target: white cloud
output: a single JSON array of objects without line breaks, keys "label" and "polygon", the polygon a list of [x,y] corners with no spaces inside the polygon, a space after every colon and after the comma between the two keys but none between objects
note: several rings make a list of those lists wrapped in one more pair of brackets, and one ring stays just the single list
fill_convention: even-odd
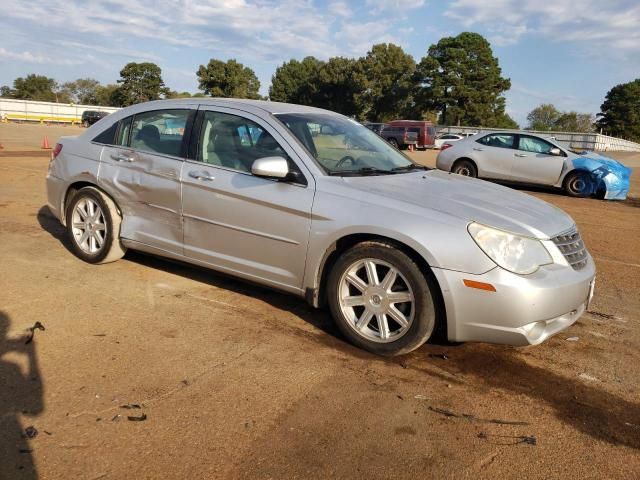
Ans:
[{"label": "white cloud", "polygon": [[490,41],[500,46],[517,43],[524,35],[538,35],[555,42],[569,42],[581,45],[590,53],[602,53],[606,55],[637,56],[640,52],[640,4],[633,0],[554,0],[550,2],[535,0],[455,0],[444,14],[459,22],[466,28],[474,27],[484,29],[487,33]]},{"label": "white cloud", "polygon": [[353,15],[353,11],[345,1],[341,0],[337,0],[329,3],[328,6],[328,12],[339,17],[347,18]]},{"label": "white cloud", "polygon": [[92,60],[91,55],[85,55],[85,60],[65,58],[60,59],[42,54],[29,52],[25,50],[20,52],[10,51],[4,48],[0,47],[0,59],[15,61],[31,64],[42,64],[73,65],[78,65],[86,61]]},{"label": "white cloud", "polygon": [[421,7],[425,4],[424,0],[415,0],[411,2],[407,2],[402,0],[366,0],[365,4],[374,14],[385,13],[393,14],[397,16],[406,16],[410,11]]}]

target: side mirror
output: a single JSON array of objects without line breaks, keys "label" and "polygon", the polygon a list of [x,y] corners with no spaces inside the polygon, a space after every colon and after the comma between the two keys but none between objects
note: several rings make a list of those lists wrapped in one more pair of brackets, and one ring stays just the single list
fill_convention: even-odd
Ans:
[{"label": "side mirror", "polygon": [[556,156],[560,156],[562,155],[562,151],[559,148],[555,147],[551,149],[550,148],[549,154],[552,155]]},{"label": "side mirror", "polygon": [[286,178],[289,173],[288,163],[286,159],[278,156],[266,157],[257,159],[253,162],[251,170],[252,174],[261,177],[281,179]]}]

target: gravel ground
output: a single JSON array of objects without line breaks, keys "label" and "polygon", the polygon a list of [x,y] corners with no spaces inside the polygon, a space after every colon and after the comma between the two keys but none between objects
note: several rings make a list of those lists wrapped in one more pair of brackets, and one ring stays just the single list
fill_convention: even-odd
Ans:
[{"label": "gravel ground", "polygon": [[[53,143],[59,135],[77,134],[79,128],[0,124],[0,271],[0,478],[96,479],[145,478],[494,478],[562,479],[640,478],[640,209],[640,173],[634,172],[631,198],[624,203],[572,198],[546,191],[532,192],[572,214],[598,266],[598,281],[592,309],[571,328],[537,347],[521,348],[475,344],[447,345],[429,344],[403,358],[382,359],[353,348],[342,340],[324,311],[313,311],[302,300],[247,284],[210,272],[134,253],[113,264],[92,267],[71,255],[63,229],[46,209],[44,180],[48,158],[38,151],[43,134]],[[47,328],[26,345],[26,330],[38,320]],[[640,167],[639,155],[622,155],[624,163]],[[421,162],[433,164],[434,152],[414,154]],[[30,425],[39,433],[33,438],[24,438]],[[518,425],[494,423],[488,419],[527,423]],[[474,417],[446,416],[439,409]],[[128,420],[145,414],[145,421]]]}]

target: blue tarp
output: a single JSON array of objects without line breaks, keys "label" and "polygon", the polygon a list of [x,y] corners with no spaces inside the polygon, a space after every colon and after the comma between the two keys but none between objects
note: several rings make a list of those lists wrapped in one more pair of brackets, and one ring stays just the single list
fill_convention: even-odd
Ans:
[{"label": "blue tarp", "polygon": [[624,200],[628,194],[631,169],[612,159],[593,152],[582,152],[579,157],[571,160],[573,164],[574,169],[583,170],[591,173],[591,182],[585,183],[585,189],[584,193],[588,195],[604,193],[604,199],[615,200]]}]

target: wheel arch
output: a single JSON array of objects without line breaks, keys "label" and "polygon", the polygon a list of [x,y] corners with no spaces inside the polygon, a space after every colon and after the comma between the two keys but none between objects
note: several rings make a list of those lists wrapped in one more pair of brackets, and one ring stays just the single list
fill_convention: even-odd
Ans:
[{"label": "wheel arch", "polygon": [[101,188],[97,184],[84,180],[82,180],[71,183],[67,188],[63,197],[63,202],[61,210],[61,223],[66,227],[66,212],[69,200],[71,199],[76,192],[83,188],[88,187],[92,187],[98,190],[112,201],[116,207],[118,213],[122,215],[122,212],[118,204],[112,196],[108,194],[105,190]]},{"label": "wheel arch", "polygon": [[326,306],[327,302],[327,281],[331,270],[342,253],[357,244],[365,242],[380,242],[390,244],[402,251],[417,264],[434,295],[434,306],[436,310],[436,327],[434,334],[446,338],[447,322],[446,308],[441,287],[428,262],[421,254],[409,245],[396,239],[379,234],[367,233],[354,233],[345,235],[333,242],[325,252],[323,256],[316,274],[315,282],[316,288],[307,288],[305,298],[313,306],[319,308]]}]

